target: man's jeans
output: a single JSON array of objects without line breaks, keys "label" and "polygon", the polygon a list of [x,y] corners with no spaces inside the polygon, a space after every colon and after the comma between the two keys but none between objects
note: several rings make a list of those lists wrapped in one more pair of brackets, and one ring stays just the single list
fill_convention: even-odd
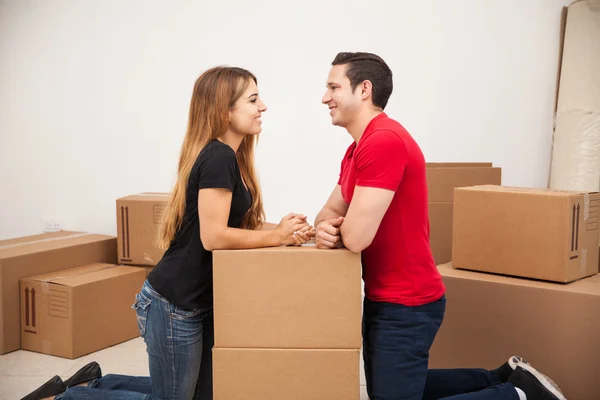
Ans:
[{"label": "man's jeans", "polygon": [[150,377],[129,377],[117,375],[109,375],[93,382],[87,387],[77,387],[69,389],[56,399],[103,399],[134,400],[140,399],[177,400],[212,400],[212,349],[214,342],[214,325],[212,308],[193,310],[183,310],[171,304],[153,289],[146,280],[132,307],[136,310],[139,331],[146,343],[149,360]]},{"label": "man's jeans", "polygon": [[363,355],[367,390],[370,400],[422,400],[427,376],[429,351],[445,314],[446,299],[444,295],[438,300],[425,305],[412,307],[393,303],[372,301],[365,297],[363,309]]},{"label": "man's jeans", "polygon": [[363,312],[363,355],[367,390],[370,400],[477,400],[481,399],[498,400],[518,400],[518,395],[511,383],[502,385],[499,377],[489,371],[481,369],[448,369],[428,370],[429,351],[444,318],[446,303],[445,295],[437,301],[421,306],[412,307],[386,302],[375,302],[365,298]]},{"label": "man's jeans", "polygon": [[430,369],[427,373],[427,378],[424,393],[423,400],[519,400],[519,397],[514,387],[511,383],[502,384],[499,376],[493,372],[482,369]]}]

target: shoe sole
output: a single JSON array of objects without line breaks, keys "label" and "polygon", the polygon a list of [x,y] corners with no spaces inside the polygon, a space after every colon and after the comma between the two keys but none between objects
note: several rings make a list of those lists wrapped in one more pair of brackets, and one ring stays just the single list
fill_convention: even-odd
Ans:
[{"label": "shoe sole", "polygon": [[555,396],[560,400],[567,400],[565,396],[557,389],[547,376],[538,371],[529,364],[519,364],[519,368],[520,367],[529,372],[543,385],[545,389]]},{"label": "shoe sole", "polygon": [[530,363],[522,357],[518,356],[513,356],[508,360],[509,365],[513,371],[521,364],[527,364],[529,365]]}]

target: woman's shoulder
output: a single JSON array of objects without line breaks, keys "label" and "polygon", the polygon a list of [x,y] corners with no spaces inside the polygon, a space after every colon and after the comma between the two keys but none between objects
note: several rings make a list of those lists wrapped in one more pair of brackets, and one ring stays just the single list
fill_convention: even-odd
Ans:
[{"label": "woman's shoulder", "polygon": [[230,160],[235,160],[236,158],[235,152],[233,150],[230,146],[215,139],[211,141],[203,148],[198,157],[197,162],[204,162],[216,158],[223,159],[223,161]]}]

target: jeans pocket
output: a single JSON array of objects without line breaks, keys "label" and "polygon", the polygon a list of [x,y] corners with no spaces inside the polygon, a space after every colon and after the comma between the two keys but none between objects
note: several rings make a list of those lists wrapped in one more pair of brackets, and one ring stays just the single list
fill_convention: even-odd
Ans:
[{"label": "jeans pocket", "polygon": [[199,315],[203,311],[202,309],[198,309],[186,310],[171,304],[171,317],[174,319],[183,320],[195,317]]},{"label": "jeans pocket", "polygon": [[146,330],[147,317],[151,300],[145,297],[142,293],[137,293],[135,301],[131,308],[135,309],[138,327],[141,336],[144,337]]}]

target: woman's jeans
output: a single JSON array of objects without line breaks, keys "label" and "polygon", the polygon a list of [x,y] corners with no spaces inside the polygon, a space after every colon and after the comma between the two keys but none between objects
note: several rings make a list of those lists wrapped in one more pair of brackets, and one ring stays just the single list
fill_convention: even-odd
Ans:
[{"label": "woman's jeans", "polygon": [[146,343],[149,360],[150,377],[129,377],[117,375],[109,375],[91,382],[88,387],[75,387],[69,389],[56,399],[81,399],[156,400],[212,400],[212,349],[214,342],[214,325],[212,308],[192,310],[183,310],[171,304],[153,289],[147,280],[143,286],[141,292],[137,294],[133,307],[136,311],[139,330]]}]

